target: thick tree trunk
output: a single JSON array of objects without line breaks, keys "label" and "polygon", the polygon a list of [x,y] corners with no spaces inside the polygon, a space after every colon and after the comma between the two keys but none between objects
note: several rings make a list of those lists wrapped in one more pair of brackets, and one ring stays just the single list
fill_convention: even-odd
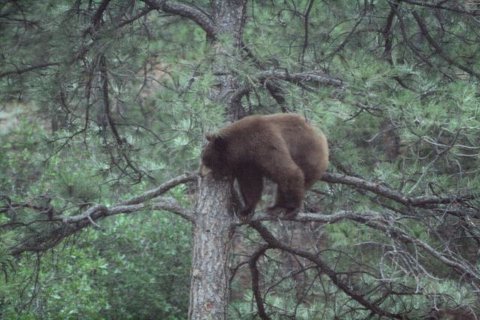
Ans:
[{"label": "thick tree trunk", "polygon": [[200,320],[209,319],[226,319],[229,291],[229,271],[227,266],[232,234],[232,224],[234,217],[230,211],[232,207],[231,202],[230,188],[231,183],[225,180],[219,181],[214,181],[209,176],[201,179],[200,183],[193,237],[193,248],[190,295],[189,314],[189,319],[196,319]]},{"label": "thick tree trunk", "polygon": [[215,76],[218,82],[217,86],[213,88],[211,92],[213,100],[223,104],[226,108],[226,115],[228,119],[233,122],[243,115],[243,111],[239,102],[233,104],[231,99],[235,91],[239,89],[239,84],[235,74],[232,73],[232,67],[241,63],[241,54],[242,41],[245,18],[246,0],[215,0],[212,5],[217,37],[213,44],[215,51],[215,56],[212,67]]},{"label": "thick tree trunk", "polygon": [[[194,228],[192,266],[189,316],[189,320],[220,319],[226,319],[229,293],[229,280],[230,276],[228,266],[233,229],[234,215],[232,211],[232,184],[225,180],[217,181],[208,176],[201,179],[196,210],[196,222]],[[211,90],[211,99],[228,107],[226,114],[229,120],[234,120],[239,116],[238,105],[232,107],[231,96],[238,88],[238,83],[231,71],[232,65],[240,62],[239,55],[245,17],[246,0],[216,0],[211,2],[215,29],[215,38],[211,40],[216,52],[212,66],[213,71],[217,78],[216,86]]]}]

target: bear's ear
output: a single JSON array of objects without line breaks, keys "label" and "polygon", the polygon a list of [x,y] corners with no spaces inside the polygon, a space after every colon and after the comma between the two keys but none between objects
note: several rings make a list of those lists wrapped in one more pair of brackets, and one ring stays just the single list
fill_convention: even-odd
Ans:
[{"label": "bear's ear", "polygon": [[207,141],[211,142],[212,141],[216,138],[216,135],[211,133],[207,133],[205,137],[206,137]]},{"label": "bear's ear", "polygon": [[206,137],[207,140],[214,145],[215,149],[220,150],[224,150],[226,146],[227,143],[225,138],[217,134],[207,134]]}]

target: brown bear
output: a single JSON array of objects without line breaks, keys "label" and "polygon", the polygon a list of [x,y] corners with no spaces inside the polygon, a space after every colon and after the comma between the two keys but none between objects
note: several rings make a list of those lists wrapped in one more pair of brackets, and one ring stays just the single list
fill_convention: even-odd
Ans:
[{"label": "brown bear", "polygon": [[327,141],[323,133],[315,129],[300,116],[293,114],[275,114],[271,115],[256,115],[246,117],[225,127],[215,134],[207,135],[208,142],[202,153],[202,173],[207,168],[211,170],[214,177],[230,176],[237,179],[244,202],[244,207],[240,212],[240,217],[244,218],[253,214],[256,206],[261,197],[263,186],[263,178],[266,177],[277,184],[277,191],[275,204],[267,209],[269,213],[279,213],[283,211],[288,218],[293,218],[300,211],[305,191],[311,187],[315,181],[321,178],[327,167],[329,153]]}]

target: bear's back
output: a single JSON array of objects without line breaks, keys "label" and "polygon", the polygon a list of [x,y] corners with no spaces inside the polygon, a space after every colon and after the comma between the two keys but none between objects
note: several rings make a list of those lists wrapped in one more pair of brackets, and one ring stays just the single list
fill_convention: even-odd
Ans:
[{"label": "bear's back", "polygon": [[297,165],[301,168],[305,175],[305,179],[310,183],[321,178],[328,165],[329,152],[327,140],[323,133],[306,122],[304,118],[297,115],[286,115],[287,117],[281,117],[280,126],[282,136],[288,146],[292,158]]},{"label": "bear's back", "polygon": [[268,151],[272,148],[279,148],[278,143],[285,143],[291,156],[294,161],[304,172],[308,173],[307,180],[318,180],[326,169],[328,162],[328,148],[326,139],[321,131],[308,124],[304,118],[295,114],[275,114],[271,115],[255,115],[246,117],[239,120],[220,130],[219,134],[227,139],[231,148],[228,152],[229,160],[235,161],[249,161],[253,159],[264,158],[268,157]]}]

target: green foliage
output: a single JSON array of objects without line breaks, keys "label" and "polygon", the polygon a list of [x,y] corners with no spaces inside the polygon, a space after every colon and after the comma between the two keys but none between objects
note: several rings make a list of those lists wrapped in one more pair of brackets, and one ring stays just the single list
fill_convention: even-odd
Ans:
[{"label": "green foliage", "polygon": [[[190,226],[166,213],[145,213],[132,217],[121,217],[105,224],[103,231],[93,230],[84,234],[78,240],[66,242],[68,246],[37,257],[26,255],[16,264],[7,253],[7,249],[15,244],[22,234],[14,230],[7,230],[0,235],[0,291],[1,319],[27,319],[50,318],[75,319],[79,317],[98,318],[146,319],[159,316],[165,319],[184,319],[187,311],[190,257]],[[109,170],[108,158],[85,148],[81,142],[64,146],[62,140],[55,142],[46,140],[47,133],[41,123],[20,120],[2,136],[8,141],[1,146],[0,169],[9,175],[2,175],[2,194],[16,194],[12,201],[27,201],[38,206],[44,200],[37,195],[50,195],[54,208],[64,208],[62,215],[78,213],[77,205],[100,202],[114,202],[121,190],[113,192],[108,189],[112,184],[104,179],[113,173]],[[11,210],[12,216],[0,215],[0,223],[23,222],[45,218],[32,210]],[[122,196],[130,197],[149,188],[147,182],[130,187]],[[171,192],[181,203],[187,203],[184,187],[178,187]],[[29,232],[41,232],[46,225],[32,224]],[[93,135],[86,137],[90,146],[96,145],[100,140]],[[29,113],[25,106],[17,109],[23,117]]]},{"label": "green foliage", "polygon": [[[15,260],[8,251],[26,237],[42,235],[53,227],[45,213],[33,208],[51,205],[61,217],[79,214],[92,203],[109,205],[135,196],[178,174],[197,169],[204,134],[220,128],[225,120],[225,105],[211,100],[220,75],[210,68],[214,59],[224,59],[238,84],[255,88],[241,102],[248,113],[268,114],[286,109],[304,115],[327,134],[331,150],[331,171],[359,176],[412,197],[480,193],[479,165],[480,116],[478,17],[400,1],[390,32],[387,21],[395,1],[315,1],[307,17],[308,1],[251,1],[243,41],[255,59],[242,50],[233,57],[218,57],[200,27],[176,16],[159,14],[156,10],[128,21],[145,8],[143,1],[111,1],[97,28],[92,23],[101,1],[74,1],[54,0],[47,3],[40,1],[5,1],[0,6],[0,194],[0,318],[11,319],[101,319],[184,319],[187,313],[190,255],[190,226],[169,214],[145,212],[99,221],[101,230],[89,230],[67,240],[53,250],[39,255],[25,254]],[[362,273],[364,277],[347,279],[364,291],[388,282],[393,289],[416,288],[412,295],[393,295],[380,305],[391,312],[409,310],[411,318],[422,318],[434,301],[441,301],[443,306],[467,304],[479,308],[470,287],[449,268],[414,245],[395,242],[395,238],[358,222],[342,221],[324,226],[325,242],[320,255],[341,274]],[[415,238],[445,253],[448,242],[456,253],[478,267],[476,233],[467,233],[467,226],[478,227],[477,218],[450,216],[447,211],[458,209],[454,201],[443,212],[409,208],[365,190],[342,185],[319,185],[307,201],[325,213],[338,211],[396,213],[393,223]],[[280,310],[288,309],[298,319],[356,319],[371,316],[323,276],[308,270],[312,285],[308,302],[298,302],[291,289],[296,285],[289,275],[278,281],[283,257],[274,255],[271,266],[262,266],[265,283],[276,283],[276,288],[265,296],[273,320],[285,317]],[[259,72],[275,69],[291,73],[316,70],[342,79],[342,88],[275,80],[286,103],[280,106],[257,77]],[[255,318],[251,292],[245,288],[244,298],[232,301],[230,312],[233,319]],[[168,193],[184,206],[192,206],[191,188],[179,185]],[[418,258],[425,270],[410,268],[392,248],[399,248]],[[441,51],[429,44],[415,19],[422,18],[432,38],[441,44]],[[468,210],[478,211],[478,199],[468,202]],[[208,10],[210,2],[196,0],[195,5]],[[441,2],[465,10],[463,2]],[[381,298],[378,291],[372,290],[371,301]],[[223,37],[219,43],[232,44],[230,37]],[[102,60],[108,70],[102,75]],[[387,43],[390,38],[392,46],[388,52]]]},{"label": "green foliage", "polygon": [[106,235],[99,236],[94,242],[100,256],[108,261],[108,275],[98,280],[108,292],[110,308],[103,313],[107,318],[144,319],[159,317],[163,319],[185,319],[188,307],[189,274],[190,262],[190,227],[182,220],[163,213],[145,213],[132,217],[121,217],[117,219],[108,227]]},{"label": "green foliage", "polygon": [[182,220],[173,218],[168,214],[159,212],[138,214],[134,217],[120,217],[114,221],[105,222],[103,231],[90,230],[64,247],[37,257],[27,255],[15,264],[5,255],[0,254],[0,267],[8,269],[9,277],[0,279],[0,314],[3,319],[30,319],[47,318],[76,319],[80,318],[99,319],[111,318],[132,319],[149,319],[159,317],[163,319],[184,319],[188,308],[188,296],[190,257],[190,227]]},{"label": "green foliage", "polygon": [[62,254],[48,253],[40,261],[39,257],[26,257],[16,264],[14,278],[0,281],[0,296],[2,316],[5,319],[23,319],[54,318],[75,319],[83,316],[95,319],[99,318],[99,310],[108,309],[108,296],[104,288],[100,287],[96,281],[97,277],[104,276],[107,272],[107,263],[101,258],[94,254],[95,249],[83,249],[72,247]]}]

